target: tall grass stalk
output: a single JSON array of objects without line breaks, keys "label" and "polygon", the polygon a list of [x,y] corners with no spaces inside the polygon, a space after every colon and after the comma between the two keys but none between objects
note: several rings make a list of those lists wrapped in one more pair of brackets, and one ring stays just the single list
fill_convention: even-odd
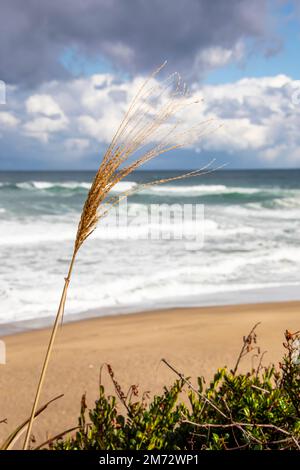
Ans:
[{"label": "tall grass stalk", "polygon": [[[176,73],[160,83],[156,78],[164,64],[145,81],[132,101],[129,108],[104,156],[92,183],[86,200],[83,207],[76,235],[73,252],[55,320],[53,326],[36,392],[24,443],[24,450],[28,448],[34,418],[37,408],[58,328],[63,316],[67,294],[76,257],[79,250],[82,245],[95,229],[99,220],[106,215],[110,207],[117,203],[117,199],[109,196],[110,191],[118,182],[150,160],[159,155],[191,144],[210,124],[209,120],[197,124],[193,127],[184,128],[183,121],[174,118],[190,105],[198,103],[189,98],[186,87]],[[149,184],[156,184],[203,173],[207,166],[199,170],[178,177],[159,180]],[[180,124],[181,131],[177,131]],[[129,194],[124,192],[123,196]]]}]

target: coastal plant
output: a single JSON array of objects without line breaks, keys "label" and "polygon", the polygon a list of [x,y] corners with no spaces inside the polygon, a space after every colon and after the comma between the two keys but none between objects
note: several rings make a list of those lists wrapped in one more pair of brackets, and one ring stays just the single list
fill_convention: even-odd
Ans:
[{"label": "coastal plant", "polygon": [[[127,393],[123,392],[115,377],[111,367],[106,367],[115,387],[116,395],[107,395],[101,382],[99,389],[99,395],[94,407],[87,412],[86,396],[82,397],[81,410],[77,431],[74,436],[50,440],[50,449],[58,450],[232,450],[300,450],[300,420],[299,416],[300,398],[300,371],[299,367],[300,347],[300,338],[297,333],[286,332],[286,352],[279,366],[271,365],[266,367],[261,364],[264,354],[257,350],[255,328],[243,340],[242,354],[238,357],[237,366],[230,370],[226,367],[219,368],[208,385],[199,377],[196,386],[166,360],[162,361],[179,377],[172,386],[164,389],[163,393],[150,399],[148,394],[140,396],[137,386],[132,386]],[[238,372],[238,367],[246,349],[254,354],[258,364],[245,373]]]},{"label": "coastal plant", "polygon": [[[113,205],[117,204],[120,198],[110,196],[110,192],[116,184],[147,162],[161,154],[189,145],[210,127],[211,120],[200,123],[191,128],[185,128],[182,119],[182,114],[189,106],[198,103],[190,99],[185,85],[177,74],[172,75],[162,82],[156,81],[156,76],[163,66],[162,66],[143,83],[133,100],[107,150],[96,173],[82,210],[69,267],[66,277],[58,309],[53,326],[32,408],[31,415],[25,438],[24,449],[28,448],[33,422],[58,328],[63,318],[67,294],[76,257],[82,245],[95,229],[99,220],[104,217]],[[148,184],[158,184],[176,179],[199,175],[211,171],[208,165],[202,169],[172,178],[155,181]],[[133,191],[123,192],[123,197],[129,195]],[[144,188],[145,184],[139,186],[136,190]]]}]

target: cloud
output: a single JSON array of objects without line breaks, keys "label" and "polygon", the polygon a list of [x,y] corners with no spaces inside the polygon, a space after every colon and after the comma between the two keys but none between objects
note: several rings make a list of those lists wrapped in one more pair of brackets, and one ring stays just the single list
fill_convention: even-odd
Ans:
[{"label": "cloud", "polygon": [[51,118],[59,117],[63,115],[63,113],[60,107],[54,99],[49,95],[31,95],[27,100],[25,104],[26,105],[26,109],[28,113],[36,114],[40,114]]},{"label": "cloud", "polygon": [[25,123],[23,127],[25,134],[32,137],[42,141],[42,142],[47,143],[49,139],[49,135],[64,130],[67,126],[67,122],[68,122],[66,118],[58,119],[53,119],[45,117],[39,117]]},{"label": "cloud", "polygon": [[215,46],[209,47],[197,53],[195,57],[194,64],[194,68],[200,71],[202,70],[207,71],[212,70],[216,68],[225,66],[231,62],[241,62],[245,55],[245,48],[244,43],[241,41],[237,42],[233,48],[225,48],[221,46]]},{"label": "cloud", "polygon": [[72,138],[67,138],[64,143],[65,147],[68,151],[75,152],[80,152],[87,150],[90,144],[89,140],[88,139]]},{"label": "cloud", "polygon": [[61,108],[51,95],[43,94],[36,94],[30,96],[25,103],[25,108],[28,115],[34,115],[32,119],[26,120],[23,126],[23,130],[27,135],[47,143],[49,139],[49,135],[66,129],[68,125],[68,120]]},{"label": "cloud", "polygon": [[[63,83],[51,81],[40,86],[38,90],[32,94],[16,87],[10,91],[12,98],[5,111],[0,111],[0,124],[2,148],[6,148],[6,143],[10,142],[11,154],[15,148],[30,148],[30,152],[22,156],[25,163],[33,158],[42,166],[47,164],[46,154],[51,154],[52,164],[62,166],[66,162],[71,165],[73,155],[84,167],[93,155],[98,157],[110,141],[132,99],[145,77],[138,76],[131,80],[120,81],[112,74],[98,74],[90,77],[70,80]],[[189,126],[210,118],[215,120],[214,127],[220,127],[212,133],[207,133],[193,145],[190,145],[189,151],[198,151],[211,156],[222,154],[228,157],[252,162],[253,166],[269,165],[282,166],[296,166],[300,164],[300,136],[299,132],[300,118],[300,105],[293,99],[296,91],[300,89],[300,81],[293,80],[284,74],[270,77],[245,78],[233,83],[217,85],[193,85],[190,91],[192,99],[203,100],[201,105],[190,107],[184,117],[184,125]],[[177,155],[173,167],[180,163],[180,156]]]},{"label": "cloud", "polygon": [[2,127],[7,128],[14,128],[18,125],[19,121],[19,119],[17,118],[11,113],[3,111],[0,111],[0,130]]},{"label": "cloud", "polygon": [[70,78],[70,74],[63,64],[63,57],[72,49],[77,56],[91,61],[105,59],[109,61],[113,69],[119,69],[134,73],[141,73],[151,70],[166,59],[181,72],[197,77],[202,75],[212,68],[221,66],[231,61],[239,60],[245,53],[245,43],[250,39],[261,42],[260,50],[268,53],[270,13],[267,0],[232,0],[228,2],[221,0],[153,0],[149,1],[137,0],[90,0],[86,1],[74,0],[40,2],[36,0],[1,0],[0,78],[9,84],[19,84],[23,86],[35,86],[40,83]]},{"label": "cloud", "polygon": [[213,138],[204,139],[203,148],[218,151],[222,148],[229,153],[239,153],[242,159],[245,152],[252,154],[253,158],[267,165],[271,163],[280,166],[300,164],[300,153],[294,151],[300,144],[300,137],[298,131],[300,123],[300,106],[294,106],[293,95],[295,90],[300,89],[300,81],[293,80],[284,74],[272,77],[252,78],[246,78],[230,84],[214,86],[207,86],[202,89],[207,109],[223,123],[223,128],[218,132],[214,134]]}]

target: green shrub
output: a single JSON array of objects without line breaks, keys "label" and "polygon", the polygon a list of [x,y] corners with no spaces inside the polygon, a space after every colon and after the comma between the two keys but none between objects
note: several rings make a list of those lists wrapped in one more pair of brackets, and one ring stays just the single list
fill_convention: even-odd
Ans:
[{"label": "green shrub", "polygon": [[[203,378],[198,378],[198,387],[194,387],[188,378],[177,372],[167,361],[163,360],[179,377],[169,389],[165,388],[163,394],[155,396],[151,401],[147,395],[139,397],[137,386],[132,386],[126,396],[117,382],[111,367],[106,367],[115,386],[116,396],[106,395],[104,387],[100,385],[99,396],[93,409],[88,412],[89,418],[87,422],[87,408],[84,395],[82,400],[78,431],[74,437],[57,440],[50,445],[54,449],[133,450],[144,449],[190,450],[275,449],[300,449],[300,391],[299,358],[300,341],[297,335],[286,332],[286,353],[278,367],[273,366],[263,367],[261,363],[262,356],[256,344],[255,327],[243,341],[243,347],[233,370],[222,368],[218,370],[207,387]],[[259,365],[247,373],[236,373],[242,357],[255,349],[260,355]]]}]

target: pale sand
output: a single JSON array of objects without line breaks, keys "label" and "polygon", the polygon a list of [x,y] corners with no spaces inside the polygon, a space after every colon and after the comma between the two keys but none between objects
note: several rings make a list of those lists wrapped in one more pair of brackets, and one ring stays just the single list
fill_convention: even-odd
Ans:
[{"label": "pale sand", "polygon": [[[247,333],[256,322],[261,322],[258,332],[261,348],[268,351],[265,357],[264,364],[279,360],[283,352],[283,332],[287,329],[294,331],[300,329],[300,302],[286,302],[282,303],[166,310],[146,313],[107,317],[66,324],[60,329],[45,383],[41,404],[56,395],[64,393],[64,397],[52,405],[38,419],[34,425],[34,433],[39,441],[45,438],[48,432],[52,435],[77,424],[81,396],[86,390],[88,403],[91,407],[97,395],[99,368],[103,362],[111,364],[118,380],[125,390],[132,384],[138,384],[142,391],[160,392],[163,386],[171,384],[176,377],[160,360],[166,357],[174,367],[195,379],[199,374],[209,378],[215,369],[224,365],[233,366],[240,350],[242,336]],[[0,424],[1,439],[18,424],[22,422],[29,414],[50,331],[46,329],[38,331],[23,333],[6,337],[7,355],[7,365],[0,365],[0,384],[1,388],[0,419],[7,418],[9,424]],[[105,373],[104,382],[108,390],[112,390],[110,380]],[[251,362],[250,357],[243,361],[242,366],[248,367]]]}]

